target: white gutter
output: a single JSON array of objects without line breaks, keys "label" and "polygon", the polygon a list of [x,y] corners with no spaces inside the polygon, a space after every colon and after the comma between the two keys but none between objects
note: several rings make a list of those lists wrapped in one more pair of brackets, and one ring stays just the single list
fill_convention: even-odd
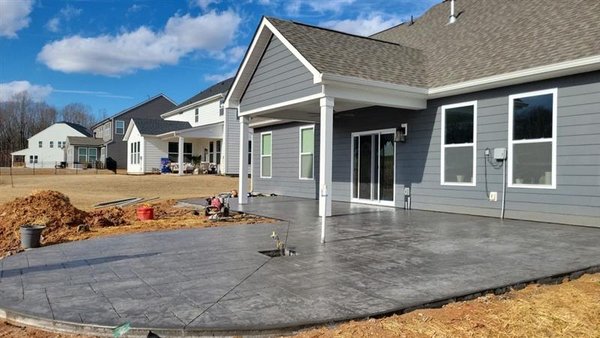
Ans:
[{"label": "white gutter", "polygon": [[204,104],[224,97],[222,93],[220,93],[210,97],[197,101],[187,105],[168,112],[161,114],[160,117],[164,119],[164,118],[172,116],[176,114],[187,110]]}]

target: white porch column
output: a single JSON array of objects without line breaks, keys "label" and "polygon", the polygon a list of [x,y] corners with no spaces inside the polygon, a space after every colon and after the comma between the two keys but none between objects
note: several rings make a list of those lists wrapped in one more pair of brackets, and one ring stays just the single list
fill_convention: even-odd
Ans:
[{"label": "white porch column", "polygon": [[178,174],[179,176],[184,175],[184,170],[183,166],[184,158],[184,137],[180,136],[179,135],[178,144],[178,169],[179,167]]},{"label": "white porch column", "polygon": [[248,154],[249,122],[249,118],[245,116],[240,116],[239,120],[240,126],[239,131],[240,135],[239,158],[239,177],[238,198],[239,204],[248,204],[248,199],[247,195],[248,191],[248,163],[247,158]]},{"label": "white porch column", "polygon": [[[334,97],[325,97],[320,99],[320,157],[319,162],[320,170],[319,209],[319,216],[331,216],[332,196],[332,150],[333,128],[333,119]],[[323,196],[323,191],[326,186],[327,196]]]}]

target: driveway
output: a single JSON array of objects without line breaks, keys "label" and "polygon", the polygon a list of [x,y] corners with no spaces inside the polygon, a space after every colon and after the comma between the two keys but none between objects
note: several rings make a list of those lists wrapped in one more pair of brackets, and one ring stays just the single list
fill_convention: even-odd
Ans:
[{"label": "driveway", "polygon": [[[440,213],[334,203],[334,216],[328,220],[328,243],[320,244],[320,220],[316,217],[317,201],[279,197],[256,198],[239,209],[285,220],[278,224],[261,224],[138,234],[103,238],[39,248],[0,260],[0,306],[7,316],[23,320],[34,318],[41,325],[52,325],[69,329],[80,327],[113,327],[128,321],[136,328],[164,329],[166,333],[210,334],[280,332],[305,326],[389,313],[441,300],[584,269],[600,266],[600,229]],[[274,229],[297,252],[297,256],[270,258],[257,252],[275,248],[270,235]]]}]

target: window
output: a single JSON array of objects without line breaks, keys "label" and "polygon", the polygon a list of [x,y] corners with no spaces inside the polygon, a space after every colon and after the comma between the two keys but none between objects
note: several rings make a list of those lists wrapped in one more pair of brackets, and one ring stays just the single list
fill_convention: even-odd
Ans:
[{"label": "window", "polygon": [[314,126],[309,126],[300,128],[299,161],[299,179],[314,179]]},{"label": "window", "polygon": [[219,105],[219,116],[223,116],[224,114],[224,109],[225,111],[224,104],[224,100],[220,100]]},{"label": "window", "polygon": [[115,133],[120,135],[124,134],[125,130],[125,122],[121,120],[116,120],[115,123]]},{"label": "window", "polygon": [[212,142],[209,142],[209,163],[214,163],[214,142],[210,141]]},{"label": "window", "polygon": [[441,152],[441,185],[452,185],[475,186],[476,168],[476,146],[477,124],[477,101],[442,106]]},{"label": "window", "polygon": [[38,147],[41,148],[43,147],[43,141],[39,141],[38,143]]},{"label": "window", "polygon": [[29,163],[34,164],[34,163],[38,163],[38,155],[30,155],[29,158]]},{"label": "window", "polygon": [[112,134],[111,127],[111,122],[107,122],[103,127],[103,137],[106,141],[107,140],[111,138],[111,132]]},{"label": "window", "polygon": [[508,179],[510,187],[541,188],[556,188],[556,147],[557,89],[546,90],[514,95],[509,96],[509,120]]},{"label": "window", "polygon": [[133,164],[140,164],[141,162],[140,142],[138,141],[139,142],[134,142],[130,143],[130,163]]},{"label": "window", "polygon": [[194,114],[194,119],[197,124],[199,121],[199,110],[200,109],[196,108]]},{"label": "window", "polygon": [[261,162],[260,166],[261,174],[261,178],[271,178],[272,172],[272,132],[267,132],[265,133],[261,133]]},{"label": "window", "polygon": [[53,141],[49,141],[49,148],[54,148],[54,142]]},{"label": "window", "polygon": [[63,148],[62,143],[61,141],[57,141],[57,147],[59,148]]},{"label": "window", "polygon": [[222,141],[218,140],[216,142],[216,154],[215,152],[216,160],[216,164],[220,164],[221,162],[221,142]]},{"label": "window", "polygon": [[[248,165],[251,165],[252,163],[252,140],[250,139],[248,142]],[[251,136],[250,138],[252,138],[252,134]]]},{"label": "window", "polygon": [[[171,162],[177,163],[178,161],[178,142],[169,142],[168,147],[168,157]],[[192,163],[192,143],[184,143],[184,162]]]},{"label": "window", "polygon": [[78,150],[78,161],[76,162],[83,163],[87,163],[87,157],[88,153],[87,152],[87,148],[83,147],[80,147]]},{"label": "window", "polygon": [[88,148],[88,163],[95,163],[97,160],[97,149],[95,148]]}]

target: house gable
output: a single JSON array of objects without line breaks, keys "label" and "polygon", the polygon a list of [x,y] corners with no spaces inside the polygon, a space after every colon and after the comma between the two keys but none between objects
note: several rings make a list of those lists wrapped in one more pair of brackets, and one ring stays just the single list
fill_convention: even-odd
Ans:
[{"label": "house gable", "polygon": [[280,39],[273,35],[270,40],[241,99],[240,104],[241,111],[250,111],[254,109],[297,99],[304,97],[321,93],[321,86],[313,83],[313,75],[310,71],[284,44]]}]

